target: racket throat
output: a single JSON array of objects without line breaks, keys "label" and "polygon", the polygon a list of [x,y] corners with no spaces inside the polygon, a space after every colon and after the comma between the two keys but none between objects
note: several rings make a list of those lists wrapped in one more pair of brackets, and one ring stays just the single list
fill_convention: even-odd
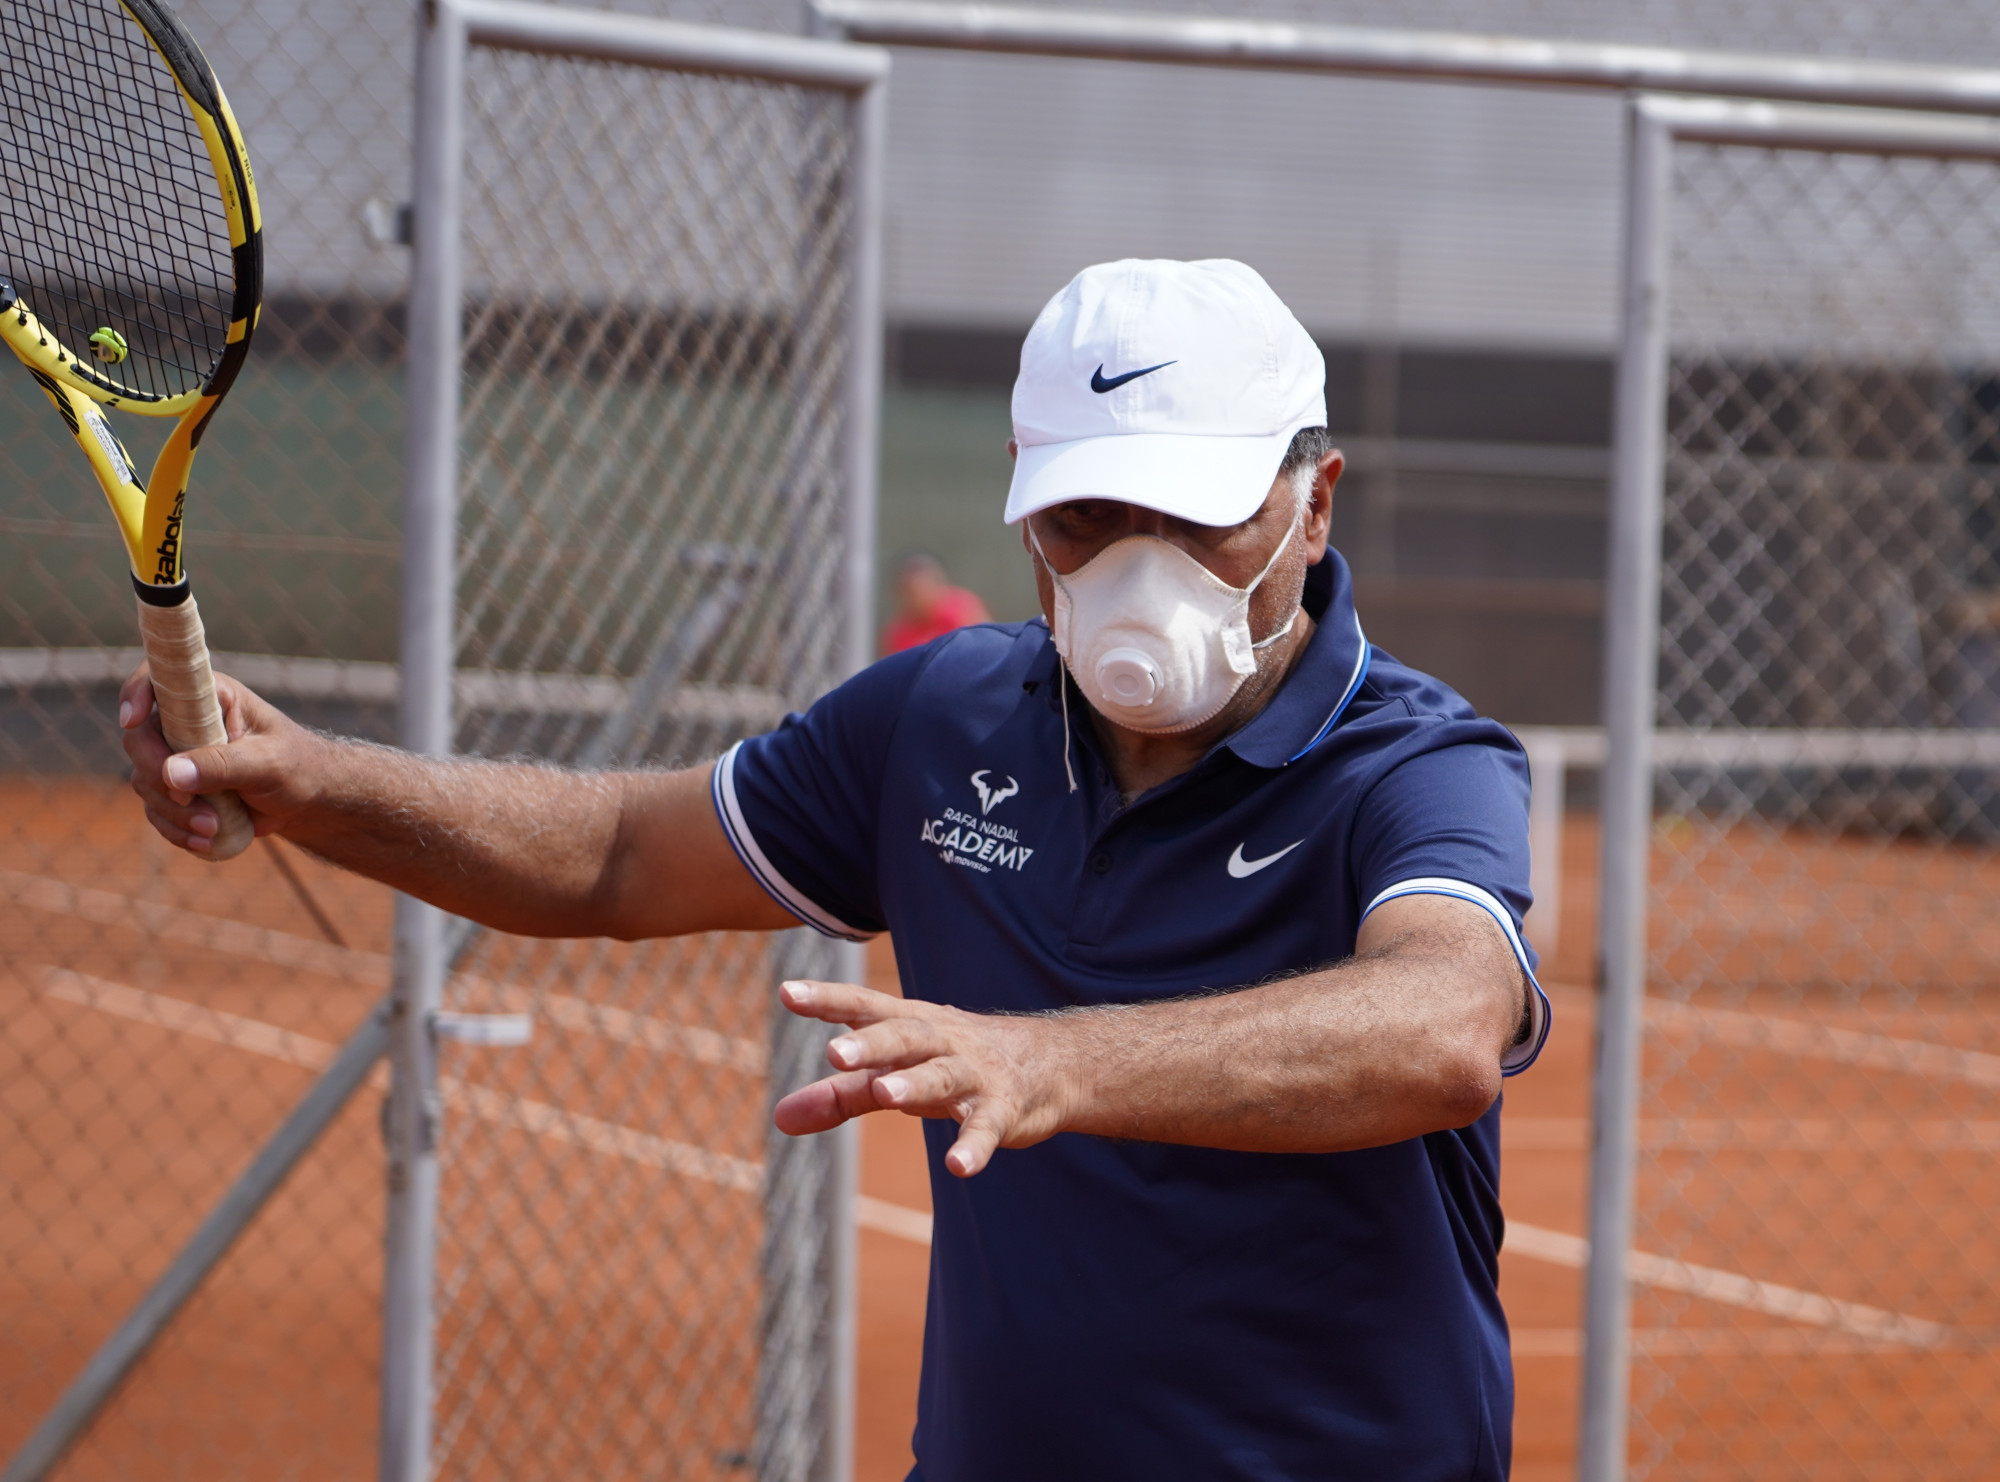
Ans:
[{"label": "racket throat", "polygon": [[184,573],[176,582],[165,585],[150,583],[135,573],[130,578],[140,603],[147,607],[158,608],[178,608],[192,601],[191,581]]}]

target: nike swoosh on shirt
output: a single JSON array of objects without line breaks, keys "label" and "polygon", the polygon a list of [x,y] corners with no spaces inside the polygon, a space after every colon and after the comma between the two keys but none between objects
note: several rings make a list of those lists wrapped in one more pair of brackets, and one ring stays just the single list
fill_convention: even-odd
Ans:
[{"label": "nike swoosh on shirt", "polygon": [[1107,393],[1131,381],[1178,362],[1170,361],[1128,372],[1108,379],[1104,377],[1102,364],[1094,371],[1090,384],[1092,390],[1100,394]]},{"label": "nike swoosh on shirt", "polygon": [[1253,860],[1246,860],[1243,856],[1243,844],[1238,844],[1227,863],[1227,870],[1231,877],[1241,879],[1254,874],[1280,859],[1300,846],[1305,840],[1300,840],[1272,854]]}]

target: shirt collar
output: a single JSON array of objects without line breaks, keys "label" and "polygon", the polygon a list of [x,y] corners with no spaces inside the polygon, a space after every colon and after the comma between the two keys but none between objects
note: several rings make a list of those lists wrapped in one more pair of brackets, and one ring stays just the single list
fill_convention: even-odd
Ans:
[{"label": "shirt collar", "polygon": [[[1351,574],[1342,556],[1329,545],[1322,560],[1308,569],[1301,605],[1316,626],[1294,668],[1271,701],[1251,721],[1219,744],[1252,765],[1276,769],[1304,757],[1330,734],[1361,687],[1369,665],[1369,646],[1354,610]],[[1038,618],[1044,636],[1041,649],[1028,666],[1024,683],[1053,709],[1060,707],[1059,657]],[[1071,720],[1087,725],[1080,710]],[[1077,694],[1072,703],[1082,707],[1086,702]]]},{"label": "shirt collar", "polygon": [[1247,763],[1266,768],[1280,768],[1305,756],[1329,735],[1362,686],[1369,664],[1369,647],[1354,608],[1351,574],[1342,556],[1329,545],[1322,560],[1308,570],[1301,606],[1316,624],[1305,649],[1275,696],[1256,716],[1221,744]]}]

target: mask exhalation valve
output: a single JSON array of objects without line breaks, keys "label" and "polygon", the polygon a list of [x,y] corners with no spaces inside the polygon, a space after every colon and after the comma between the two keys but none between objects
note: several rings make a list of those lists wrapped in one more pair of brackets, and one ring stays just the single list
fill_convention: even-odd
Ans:
[{"label": "mask exhalation valve", "polygon": [[1142,708],[1151,704],[1162,688],[1160,671],[1154,660],[1142,651],[1127,647],[1118,647],[1106,653],[1097,665],[1097,678],[1102,693],[1118,706]]}]

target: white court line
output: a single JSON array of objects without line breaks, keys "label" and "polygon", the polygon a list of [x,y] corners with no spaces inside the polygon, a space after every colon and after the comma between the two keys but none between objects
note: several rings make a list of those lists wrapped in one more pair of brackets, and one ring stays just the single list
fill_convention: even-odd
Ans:
[{"label": "white court line", "polygon": [[[1915,1147],[1927,1151],[2000,1153],[2000,1120],[1923,1119],[1913,1121],[1769,1118],[1646,1118],[1640,1122],[1640,1145],[1648,1151],[1710,1151],[1890,1153]],[[1590,1144],[1590,1123],[1587,1117],[1511,1116],[1503,1112],[1501,1128],[1503,1152],[1586,1151]]]},{"label": "white court line", "polygon": [[[762,1189],[763,1163],[725,1155],[451,1077],[438,1078],[442,1102],[490,1123],[517,1128],[547,1140],[569,1144],[748,1193]],[[259,1021],[61,968],[43,966],[38,972],[42,994],[77,1005],[272,1058],[308,1069],[321,1069],[337,1054],[337,1045]],[[387,1082],[379,1066],[374,1074],[378,1086]]]},{"label": "white court line", "polygon": [[933,1218],[930,1213],[864,1195],[857,1195],[855,1202],[856,1224],[862,1228],[869,1229],[927,1247],[932,1243]]},{"label": "white court line", "polygon": [[1668,1032],[1686,1033],[1739,1048],[1772,1050],[1799,1056],[1987,1087],[2000,1087],[2000,1056],[1933,1043],[1707,1006],[1690,1005],[1649,995],[1645,1002],[1648,1024]]},{"label": "white court line", "polygon": [[40,990],[45,996],[313,1070],[322,1069],[334,1059],[338,1047],[329,1042],[290,1031],[268,1023],[61,968],[46,966],[38,968]]},{"label": "white court line", "polygon": [[[1654,1357],[1786,1356],[1797,1357],[1841,1357],[1908,1352],[1908,1345],[1864,1339],[1812,1327],[1692,1328],[1637,1328],[1630,1334],[1632,1351]],[[1584,1348],[1584,1333],[1578,1328],[1516,1328],[1511,1332],[1511,1348],[1514,1358],[1582,1358]]]},{"label": "white court line", "polygon": [[[143,930],[152,936],[283,967],[351,980],[386,989],[393,965],[390,956],[191,911],[128,895],[75,885],[57,878],[0,870],[0,901],[102,925]],[[528,991],[457,973],[452,980],[468,990],[484,990],[510,1012],[533,1012],[564,1029],[760,1075],[767,1069],[767,1050],[756,1042],[559,994],[531,995]]]},{"label": "white court line", "polygon": [[[1771,1315],[1795,1323],[1838,1330],[1858,1337],[1910,1347],[1936,1347],[1953,1332],[1947,1325],[1760,1280],[1739,1274],[1634,1250],[1627,1255],[1627,1277],[1637,1283]],[[1578,1270],[1588,1265],[1589,1242],[1581,1237],[1509,1220],[1503,1250]]]},{"label": "white court line", "polygon": [[565,1143],[698,1180],[753,1193],[763,1189],[763,1163],[722,1154],[493,1089],[440,1076],[441,1097],[447,1107],[459,1107],[492,1124],[514,1127],[550,1141]]},{"label": "white court line", "polygon": [[[136,928],[158,937],[281,966],[387,986],[391,957],[112,892],[79,886],[51,877],[0,870],[0,898],[23,907],[109,926]],[[1758,1049],[1987,1087],[2000,1087],[2000,1056],[1922,1041],[1649,997],[1645,1005],[1650,1024],[1666,1032],[1690,1034],[1739,1048]],[[765,1072],[767,1049],[756,1042],[558,994],[533,998],[528,991],[458,974],[454,981],[491,992],[508,1012],[534,1011],[562,1028],[752,1073]]]},{"label": "white court line", "polygon": [[[1952,1334],[1946,1325],[1636,1250],[1627,1257],[1627,1275],[1636,1282],[1878,1342],[1908,1347],[1937,1347]],[[686,1176],[750,1192],[762,1187],[763,1164],[709,1151],[480,1086],[441,1077],[443,1098],[485,1120]],[[42,991],[52,997],[311,1068],[325,1064],[337,1047],[275,1026],[64,969],[42,968]],[[1504,1249],[1518,1255],[1580,1270],[1588,1262],[1589,1243],[1581,1237],[1509,1221]],[[864,1196],[857,1199],[857,1225],[925,1245],[931,1241],[932,1218],[925,1213]]]}]

